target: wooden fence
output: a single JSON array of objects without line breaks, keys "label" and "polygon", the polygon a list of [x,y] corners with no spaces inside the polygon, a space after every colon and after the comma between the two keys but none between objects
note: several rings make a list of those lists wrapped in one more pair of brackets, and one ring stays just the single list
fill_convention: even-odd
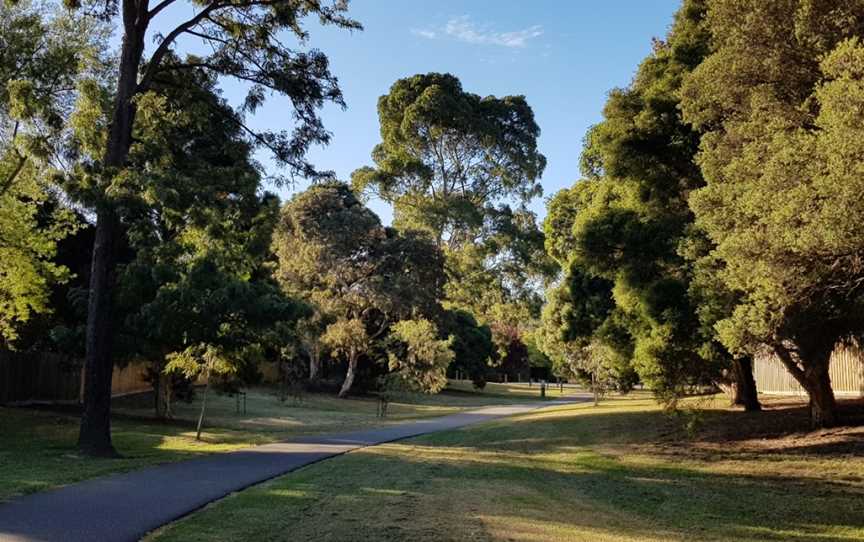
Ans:
[{"label": "wooden fence", "polygon": [[80,365],[70,358],[59,354],[45,353],[25,353],[0,351],[0,403],[6,403],[36,400],[59,401],[78,401],[81,377]]},{"label": "wooden fence", "polygon": [[[33,401],[62,402],[80,402],[82,391],[81,361],[60,354],[40,352],[12,352],[0,350],[0,404]],[[119,395],[151,390],[150,384],[144,378],[144,364],[138,363],[121,368],[115,367],[112,382],[112,395]]]},{"label": "wooden fence", "polygon": [[[835,395],[851,397],[864,397],[864,351],[856,347],[839,346],[832,354],[829,372]],[[758,391],[762,393],[789,395],[806,395],[806,393],[778,359],[772,354],[765,354],[754,357],[754,374]]]}]

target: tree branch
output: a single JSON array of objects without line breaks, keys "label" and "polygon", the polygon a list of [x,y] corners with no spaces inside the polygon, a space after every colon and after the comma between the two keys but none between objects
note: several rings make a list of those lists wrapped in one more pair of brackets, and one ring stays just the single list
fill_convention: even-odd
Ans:
[{"label": "tree branch", "polygon": [[158,4],[151,10],[147,14],[148,21],[153,19],[158,13],[176,1],[177,0],[164,0]]},{"label": "tree branch", "polygon": [[19,154],[19,160],[15,167],[4,183],[0,189],[0,195],[5,194],[9,190],[16,179],[23,169],[27,161],[26,155],[22,155],[15,150],[16,154]]},{"label": "tree branch", "polygon": [[806,388],[808,384],[806,378],[805,373],[792,357],[792,353],[783,345],[778,343],[773,346],[773,349],[778,358],[792,375],[802,386]]},{"label": "tree branch", "polygon": [[147,90],[152,79],[165,55],[176,40],[178,36],[196,25],[210,13],[215,10],[231,4],[213,3],[204,8],[193,17],[178,26],[171,31],[159,45],[148,63],[147,69],[138,85],[137,92],[143,92]]}]

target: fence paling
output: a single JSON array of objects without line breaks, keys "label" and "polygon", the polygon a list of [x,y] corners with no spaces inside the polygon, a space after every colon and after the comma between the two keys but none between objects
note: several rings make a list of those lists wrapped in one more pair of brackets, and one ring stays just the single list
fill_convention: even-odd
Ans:
[{"label": "fence paling", "polygon": [[78,393],[78,381],[80,377],[80,366],[74,363],[72,359],[61,354],[0,351],[0,403],[35,400],[55,400],[59,401],[76,400]]},{"label": "fence paling", "polygon": [[[838,346],[831,356],[829,372],[835,394],[839,396],[855,396],[864,397],[864,352],[859,348],[852,346]],[[806,395],[805,391],[785,368],[777,358],[769,353],[755,357],[754,362],[755,379],[759,393],[793,395]]]},{"label": "fence paling", "polygon": [[[83,384],[81,362],[62,354],[43,352],[15,352],[0,350],[0,404],[33,401],[80,401]],[[115,367],[112,384],[112,394],[117,395],[151,390],[150,384],[143,377],[143,364],[138,363],[122,368]]]}]

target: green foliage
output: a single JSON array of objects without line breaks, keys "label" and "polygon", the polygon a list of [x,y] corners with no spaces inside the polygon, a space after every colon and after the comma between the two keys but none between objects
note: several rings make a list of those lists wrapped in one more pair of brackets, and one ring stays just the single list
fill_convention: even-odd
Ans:
[{"label": "green foliage", "polygon": [[398,224],[406,223],[429,230],[439,240],[446,238],[455,246],[467,240],[470,233],[482,227],[487,205],[511,196],[524,202],[542,192],[538,180],[545,166],[545,158],[537,151],[536,142],[539,131],[530,108],[522,96],[484,98],[464,91],[458,79],[448,74],[431,73],[402,79],[393,84],[388,94],[380,98],[378,106],[382,141],[372,152],[376,167],[358,170],[351,181],[358,190],[372,190],[386,200],[394,203]]},{"label": "green foliage", "polygon": [[715,50],[693,73],[682,90],[684,118],[705,130],[699,162],[708,184],[689,198],[698,224],[716,246],[705,254],[707,265],[713,265],[720,283],[737,297],[733,311],[715,323],[721,340],[729,349],[742,354],[754,353],[762,344],[774,349],[794,377],[810,392],[815,423],[828,425],[837,421],[827,370],[829,355],[837,343],[864,331],[861,256],[864,252],[860,224],[864,215],[861,204],[861,159],[864,49],[858,40],[864,26],[864,7],[854,2],[789,1],[741,6],[736,2],[714,1],[707,18]]},{"label": "green foliage", "polygon": [[340,319],[327,326],[321,340],[335,355],[343,357],[350,362],[355,360],[361,355],[366,353],[371,347],[372,341],[367,332],[364,323],[359,319]]},{"label": "green foliage", "polygon": [[453,335],[445,340],[438,340],[438,330],[434,323],[424,319],[402,320],[392,326],[390,334],[390,345],[388,355],[388,363],[391,374],[400,380],[405,389],[427,393],[437,393],[447,386],[447,370],[454,357],[454,353],[451,347],[454,341]]},{"label": "green foliage", "polygon": [[444,279],[443,260],[439,249],[424,237],[414,232],[401,232],[382,226],[378,217],[361,203],[346,184],[335,182],[324,182],[315,185],[294,197],[282,210],[280,222],[275,233],[273,248],[279,260],[277,277],[287,292],[307,299],[325,313],[340,317],[361,318],[369,324],[382,328],[392,322],[418,312],[432,317],[437,310]]},{"label": "green foliage", "polygon": [[[700,134],[681,120],[678,92],[684,77],[698,65],[708,48],[704,3],[698,1],[687,1],[679,11],[667,40],[656,42],[653,53],[643,61],[630,87],[612,91],[604,109],[604,120],[589,131],[581,160],[585,179],[552,198],[545,227],[548,252],[569,272],[565,280],[570,289],[565,317],[555,317],[559,309],[553,306],[546,318],[553,329],[563,326],[566,340],[577,340],[576,351],[587,348],[610,355],[582,357],[603,359],[605,364],[618,365],[619,358],[632,358],[632,368],[660,395],[679,394],[692,385],[710,382],[720,376],[721,364],[709,363],[699,356],[703,342],[710,342],[714,333],[699,324],[696,305],[690,295],[692,264],[679,253],[679,245],[689,236],[692,218],[688,205],[689,193],[704,182],[695,160]],[[545,341],[550,349],[564,351],[551,337]],[[607,305],[610,292],[614,310]]]},{"label": "green foliage", "polygon": [[463,372],[476,384],[485,383],[489,365],[495,349],[490,328],[486,325],[479,324],[471,313],[463,310],[449,310],[445,312],[443,329],[444,333],[454,339],[451,348],[454,353],[454,358],[451,369]]},{"label": "green foliage", "polygon": [[170,354],[167,358],[168,362],[165,368],[165,372],[181,372],[185,377],[193,380],[205,374],[208,378],[211,374],[222,375],[230,374],[236,371],[236,366],[224,354],[218,347],[204,344],[195,344],[181,351]]},{"label": "green foliage", "polygon": [[450,307],[470,310],[482,322],[493,323],[496,313],[527,309],[538,315],[542,301],[538,293],[543,281],[554,273],[554,266],[543,251],[543,235],[525,204],[543,192],[539,182],[546,160],[536,147],[540,131],[524,96],[483,97],[464,91],[458,79],[450,74],[428,73],[397,80],[378,103],[382,142],[371,152],[375,167],[360,168],[352,176],[352,186],[360,192],[374,194],[393,205],[395,227],[425,231],[445,250],[448,281],[445,294]]},{"label": "green foliage", "polygon": [[69,279],[69,270],[56,263],[57,242],[78,228],[78,219],[73,211],[59,201],[56,182],[58,165],[69,159],[64,144],[69,132],[68,121],[74,105],[76,83],[92,67],[93,57],[102,49],[100,27],[90,19],[67,14],[43,5],[22,2],[0,9],[0,345],[13,346],[21,328],[34,314],[50,312],[49,297],[51,286]]},{"label": "green foliage", "polygon": [[[306,308],[284,295],[272,280],[268,268],[270,238],[278,217],[279,199],[266,193],[258,195],[262,179],[251,156],[251,149],[226,103],[217,94],[214,80],[203,71],[190,71],[160,78],[149,93],[140,95],[134,145],[130,150],[128,168],[115,179],[114,196],[127,235],[126,260],[119,269],[115,297],[115,344],[118,361],[142,357],[150,361],[156,390],[169,405],[172,384],[158,381],[159,375],[185,364],[190,371],[208,349],[215,349],[231,370],[218,372],[220,382],[256,380],[257,366],[265,357],[281,360],[294,349],[294,325]],[[157,415],[170,415],[168,408],[157,401]]]},{"label": "green foliage", "polygon": [[574,265],[564,277],[561,283],[547,290],[547,302],[543,310],[540,324],[534,335],[537,348],[550,359],[553,374],[562,378],[588,379],[593,385],[629,390],[638,380],[631,365],[633,346],[630,336],[620,321],[622,314],[615,306],[611,290],[611,283],[601,278],[586,276]]},{"label": "green foliage", "polygon": [[[400,231],[382,226],[377,216],[365,207],[346,184],[329,181],[316,184],[296,196],[283,207],[279,224],[274,235],[273,248],[278,258],[277,278],[287,293],[306,300],[316,311],[321,322],[335,321],[338,326],[324,335],[331,338],[323,343],[332,348],[348,340],[347,324],[364,327],[362,344],[351,350],[341,346],[336,353],[348,359],[349,369],[342,395],[350,388],[360,354],[368,354],[374,343],[384,338],[388,329],[397,321],[418,317],[440,319],[444,280],[444,259],[440,249],[425,235],[416,231]],[[311,336],[303,340],[315,349],[314,340]]]}]

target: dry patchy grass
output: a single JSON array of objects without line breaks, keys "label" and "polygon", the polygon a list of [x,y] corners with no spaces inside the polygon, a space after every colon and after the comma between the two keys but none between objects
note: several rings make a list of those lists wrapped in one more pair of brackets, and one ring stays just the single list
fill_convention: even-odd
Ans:
[{"label": "dry patchy grass", "polygon": [[347,431],[449,414],[493,404],[526,401],[523,396],[506,397],[499,394],[446,393],[435,396],[407,396],[391,404],[388,418],[382,421],[376,417],[377,402],[373,397],[344,399],[322,394],[306,394],[299,404],[278,401],[275,391],[261,388],[248,392],[246,414],[236,413],[234,397],[212,394],[208,400],[208,414],[202,441],[195,441],[195,423],[200,406],[199,399],[190,403],[175,402],[175,419],[166,422],[152,419],[152,399],[145,397],[130,397],[115,400],[112,432],[115,445],[124,458],[120,459],[95,459],[78,456],[75,445],[78,432],[78,414],[73,411],[45,411],[17,408],[0,408],[0,500],[112,473],[127,471],[161,463],[186,460],[207,454],[224,452],[301,435]]},{"label": "dry patchy grass", "polygon": [[[154,534],[155,541],[319,540],[362,541],[435,540],[529,541],[780,540],[837,542],[864,539],[864,520],[859,511],[864,499],[864,459],[859,452],[863,433],[857,428],[809,433],[799,404],[769,401],[767,412],[751,415],[722,408],[720,401],[700,401],[704,429],[693,438],[682,431],[680,421],[663,414],[651,400],[638,397],[611,400],[599,407],[579,405],[552,408],[478,426],[360,450],[310,467],[229,497]],[[844,446],[824,446],[826,439]]]}]

